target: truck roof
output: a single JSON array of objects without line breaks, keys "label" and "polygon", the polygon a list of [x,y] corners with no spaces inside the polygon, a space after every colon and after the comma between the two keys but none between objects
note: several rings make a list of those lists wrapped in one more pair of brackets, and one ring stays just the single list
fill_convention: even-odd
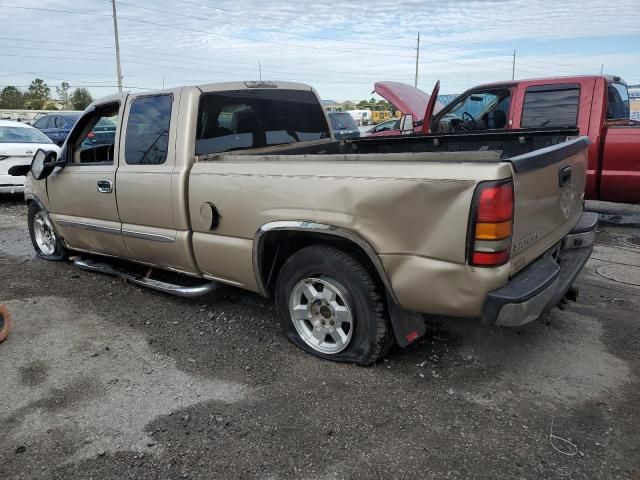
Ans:
[{"label": "truck roof", "polygon": [[576,82],[581,80],[597,78],[604,78],[610,81],[615,81],[626,85],[626,82],[620,76],[604,75],[578,75],[576,76],[567,76],[543,77],[527,79],[511,80],[494,82],[478,85],[473,87],[467,91],[479,89],[501,87],[507,87],[516,85],[520,83],[555,82],[559,81],[566,82]]},{"label": "truck roof", "polygon": [[[278,81],[246,80],[248,81],[241,81],[223,82],[194,85],[189,85],[197,88],[203,92],[229,91],[238,90],[247,90],[264,88],[313,91],[317,94],[311,86],[301,83],[296,82]],[[113,101],[122,101],[130,92],[121,92],[96,99],[89,107],[95,104],[100,104]],[[150,95],[173,92],[185,87],[186,85],[173,87],[163,89],[135,92],[135,95]]]}]

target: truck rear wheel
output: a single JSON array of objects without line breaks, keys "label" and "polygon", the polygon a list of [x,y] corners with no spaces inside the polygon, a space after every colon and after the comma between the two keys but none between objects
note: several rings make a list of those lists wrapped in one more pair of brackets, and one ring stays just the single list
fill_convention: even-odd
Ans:
[{"label": "truck rear wheel", "polygon": [[304,350],[322,358],[335,361],[369,365],[383,358],[388,352],[393,342],[393,337],[381,291],[371,274],[357,259],[345,252],[329,246],[318,245],[304,248],[295,253],[283,264],[276,283],[276,304],[284,332],[289,340]]},{"label": "truck rear wheel", "polygon": [[28,222],[30,237],[37,255],[43,259],[52,260],[67,260],[68,253],[55,231],[46,212],[39,207],[35,202],[31,202],[29,206],[28,215]]}]

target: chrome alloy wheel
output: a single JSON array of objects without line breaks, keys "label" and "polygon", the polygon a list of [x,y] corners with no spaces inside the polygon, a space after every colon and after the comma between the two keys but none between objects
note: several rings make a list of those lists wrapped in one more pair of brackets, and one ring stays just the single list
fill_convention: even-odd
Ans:
[{"label": "chrome alloy wheel", "polygon": [[48,256],[52,255],[55,253],[57,242],[56,236],[52,226],[47,216],[42,211],[38,211],[33,218],[33,229],[36,243],[42,254]]},{"label": "chrome alloy wheel", "polygon": [[340,352],[348,346],[353,335],[354,321],[351,309],[342,290],[331,279],[307,278],[299,282],[292,290],[289,300],[289,310],[295,329],[304,342],[316,351],[326,354],[335,354]]}]

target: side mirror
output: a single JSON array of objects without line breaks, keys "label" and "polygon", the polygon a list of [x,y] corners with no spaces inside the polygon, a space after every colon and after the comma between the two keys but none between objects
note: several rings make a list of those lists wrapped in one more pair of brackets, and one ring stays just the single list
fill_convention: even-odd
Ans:
[{"label": "side mirror", "polygon": [[42,149],[38,149],[33,158],[30,169],[33,176],[36,180],[41,180],[47,178],[52,173],[56,166],[57,156],[57,152],[53,151],[46,151]]},{"label": "side mirror", "polygon": [[414,132],[414,128],[413,115],[409,114],[407,114],[402,117],[400,121],[400,126],[401,134],[405,135],[408,134],[413,134]]}]

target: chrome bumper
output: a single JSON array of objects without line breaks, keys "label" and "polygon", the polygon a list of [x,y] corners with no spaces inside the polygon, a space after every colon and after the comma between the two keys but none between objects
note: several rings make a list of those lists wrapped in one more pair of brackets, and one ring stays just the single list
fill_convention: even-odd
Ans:
[{"label": "chrome bumper", "polygon": [[520,326],[535,320],[559,303],[570,288],[591,254],[596,233],[598,218],[596,213],[584,212],[577,226],[563,239],[559,252],[556,248],[548,252],[516,275],[503,287],[490,293],[484,303],[482,318],[483,323],[505,326]]}]

